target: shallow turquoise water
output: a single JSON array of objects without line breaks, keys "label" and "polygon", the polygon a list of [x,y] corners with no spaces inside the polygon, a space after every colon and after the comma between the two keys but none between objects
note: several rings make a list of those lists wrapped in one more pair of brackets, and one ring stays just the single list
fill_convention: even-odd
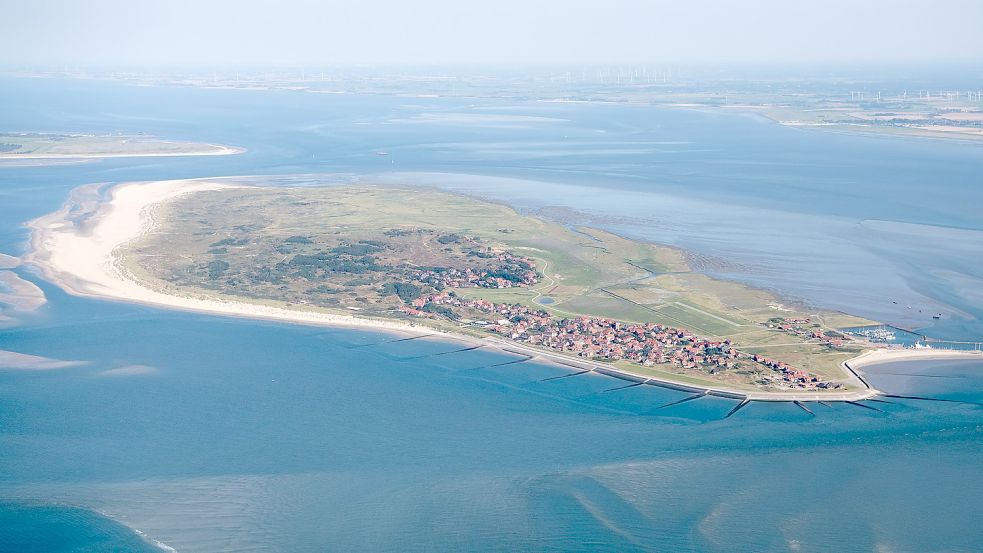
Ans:
[{"label": "shallow turquoise water", "polygon": [[[0,550],[131,551],[146,547],[126,526],[179,551],[469,550],[528,551],[974,551],[983,541],[977,515],[983,508],[983,410],[974,404],[895,399],[887,403],[816,405],[812,416],[793,405],[752,404],[726,419],[735,402],[714,397],[658,409],[685,394],[646,386],[608,393],[619,382],[595,375],[544,381],[564,370],[532,363],[493,366],[511,358],[481,351],[426,357],[458,346],[430,339],[396,342],[386,334],[225,319],[70,297],[22,269],[49,294],[49,305],[0,332],[0,349],[82,362],[80,366],[48,371],[0,371]],[[534,123],[522,128],[411,120],[421,112],[459,112],[475,101],[328,97],[306,94],[132,88],[97,82],[3,81],[0,127],[30,130],[135,130],[250,147],[248,155],[209,159],[121,160],[48,168],[0,168],[0,252],[20,253],[26,235],[20,223],[55,208],[81,183],[235,174],[319,172],[435,182],[532,207],[553,203],[630,217],[604,223],[630,233],[690,246],[714,258],[711,270],[773,285],[817,302],[842,294],[861,309],[891,314],[889,295],[945,304],[967,316],[947,319],[932,331],[953,338],[979,336],[978,303],[962,289],[981,274],[974,236],[983,226],[971,204],[910,195],[931,175],[940,190],[979,200],[974,181],[982,154],[976,146],[834,136],[793,131],[744,117],[610,107],[483,106],[489,113],[545,113],[573,121],[559,129]],[[875,384],[900,394],[983,403],[983,368],[977,363],[936,363],[872,368]],[[959,227],[933,248],[919,246],[920,233],[898,245],[899,224]],[[775,236],[757,223],[762,205],[780,220],[794,220],[804,236]],[[432,173],[484,173],[511,180],[444,177]],[[26,539],[39,527],[47,528],[49,541]],[[695,188],[708,203],[697,209],[689,202]],[[812,247],[824,236],[843,250]],[[716,219],[716,232],[701,225],[698,216]],[[840,270],[859,261],[864,269],[843,275]],[[851,182],[850,202],[837,191]],[[858,224],[893,217],[895,224]]]}]

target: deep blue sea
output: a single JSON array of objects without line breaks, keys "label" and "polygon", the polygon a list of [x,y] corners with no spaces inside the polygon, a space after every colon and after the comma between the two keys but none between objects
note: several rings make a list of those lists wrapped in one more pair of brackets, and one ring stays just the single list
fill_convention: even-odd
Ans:
[{"label": "deep blue sea", "polygon": [[[884,403],[812,405],[814,416],[790,404],[752,404],[726,419],[736,402],[711,397],[658,409],[685,394],[646,386],[604,393],[616,384],[601,375],[545,380],[564,371],[533,363],[493,366],[509,358],[482,350],[429,357],[457,346],[432,339],[392,342],[391,335],[222,318],[72,297],[22,267],[17,273],[43,287],[50,303],[0,330],[0,349],[82,363],[73,367],[34,371],[0,369],[0,551],[673,551],[847,551],[902,552],[983,550],[983,366],[976,362],[920,362],[869,367],[875,386],[890,392],[952,401],[891,399]],[[47,167],[0,167],[0,253],[22,254],[28,237],[23,222],[58,208],[75,186],[92,183],[233,175],[317,174],[312,181],[369,181],[440,186],[503,201],[522,209],[565,206],[619,233],[687,248],[708,272],[778,291],[793,300],[848,311],[951,340],[981,340],[983,331],[983,144],[842,135],[786,128],[751,115],[631,106],[150,87],[84,80],[0,79],[0,131],[140,133],[248,147],[247,154],[224,157],[121,159]]]}]

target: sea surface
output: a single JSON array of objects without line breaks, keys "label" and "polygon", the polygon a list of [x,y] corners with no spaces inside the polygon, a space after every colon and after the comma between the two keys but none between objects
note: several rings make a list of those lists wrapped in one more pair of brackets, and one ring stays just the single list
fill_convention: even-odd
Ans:
[{"label": "sea surface", "polygon": [[[459,346],[430,338],[395,343],[391,334],[222,318],[70,296],[26,268],[16,272],[44,289],[49,304],[0,328],[0,349],[79,363],[58,369],[0,370],[0,551],[817,551],[980,551],[983,547],[983,364],[975,361],[906,362],[867,368],[874,385],[895,395],[925,398],[808,406],[753,403],[730,416],[735,401],[712,397],[661,408],[686,394],[645,386],[607,393],[620,383],[597,375],[547,380],[566,371],[537,363],[508,364],[505,354],[477,351],[431,356]],[[83,184],[234,175],[311,175],[310,183],[378,182],[437,186],[502,201],[523,210],[566,207],[591,224],[689,250],[702,271],[778,291],[792,301],[859,314],[946,340],[976,342],[983,336],[983,146],[956,142],[841,135],[783,127],[749,114],[630,106],[133,86],[103,81],[0,78],[0,131],[138,133],[246,147],[247,154],[220,157],[121,159],[38,167],[0,166],[0,252],[19,256],[27,247],[26,221],[58,208],[73,188]]]}]

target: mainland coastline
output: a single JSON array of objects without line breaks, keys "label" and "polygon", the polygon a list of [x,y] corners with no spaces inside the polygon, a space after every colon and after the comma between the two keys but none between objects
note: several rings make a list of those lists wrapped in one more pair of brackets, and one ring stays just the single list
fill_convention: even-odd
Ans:
[{"label": "mainland coastline", "polygon": [[855,401],[872,398],[880,393],[852,370],[869,364],[943,357],[973,358],[979,354],[930,350],[873,350],[846,361],[842,366],[856,385],[855,390],[817,393],[804,391],[750,391],[725,385],[717,386],[696,385],[683,379],[638,374],[624,368],[600,367],[596,363],[499,338],[470,335],[399,320],[317,311],[302,307],[292,308],[248,302],[165,293],[145,286],[130,274],[120,259],[120,248],[148,233],[157,223],[156,210],[171,201],[200,192],[243,188],[247,186],[205,179],[120,184],[112,187],[103,199],[96,201],[90,213],[80,219],[70,200],[59,210],[27,223],[32,230],[31,250],[24,260],[40,270],[45,278],[72,294],[217,315],[269,320],[310,325],[370,329],[403,334],[415,333],[497,349],[509,353],[644,384],[663,386],[685,391],[752,401]]}]

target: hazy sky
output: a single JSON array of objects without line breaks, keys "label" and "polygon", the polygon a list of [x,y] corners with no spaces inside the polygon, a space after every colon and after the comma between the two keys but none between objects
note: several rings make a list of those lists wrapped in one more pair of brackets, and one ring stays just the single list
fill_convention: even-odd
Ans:
[{"label": "hazy sky", "polygon": [[725,63],[983,61],[983,1],[979,0],[509,0],[480,1],[456,0],[261,1],[251,0],[0,0],[0,63],[184,65],[242,64],[453,63],[543,62],[586,63],[626,62],[663,63],[718,62]]}]

